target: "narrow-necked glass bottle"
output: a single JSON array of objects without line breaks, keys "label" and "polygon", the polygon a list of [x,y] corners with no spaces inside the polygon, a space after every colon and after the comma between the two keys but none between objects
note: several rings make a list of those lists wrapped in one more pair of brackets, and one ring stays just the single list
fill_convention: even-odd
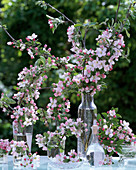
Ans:
[{"label": "narrow-necked glass bottle", "polygon": [[89,130],[87,132],[83,131],[80,137],[78,138],[77,143],[77,148],[78,154],[81,154],[83,158],[84,157],[86,156],[86,152],[91,140],[92,129],[91,128],[93,124],[95,124],[96,121],[95,121],[97,114],[97,108],[95,104],[94,103],[93,96],[88,93],[84,93],[86,94],[82,94],[82,101],[78,108],[78,118],[82,118],[80,119],[84,121],[83,122],[87,124],[87,127],[85,127]]},{"label": "narrow-necked glass bottle", "polygon": [[105,154],[104,155],[104,150],[100,144],[99,143],[97,133],[98,135],[98,127],[97,125],[93,125],[92,128],[92,138],[91,143],[88,148],[86,153],[86,157],[90,165],[96,167],[103,165]]}]

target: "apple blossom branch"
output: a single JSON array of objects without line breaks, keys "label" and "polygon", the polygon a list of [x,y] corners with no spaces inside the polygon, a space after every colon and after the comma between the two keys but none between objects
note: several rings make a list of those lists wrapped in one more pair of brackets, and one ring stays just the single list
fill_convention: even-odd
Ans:
[{"label": "apple blossom branch", "polygon": [[71,20],[66,16],[66,15],[62,13],[57,9],[48,3],[47,3],[44,1],[45,4],[50,7],[56,11],[60,14],[70,22],[73,24],[76,24]]},{"label": "apple blossom branch", "polygon": [[2,28],[6,33],[12,40],[13,42],[17,42],[16,41],[11,35],[4,27],[0,22],[0,25]]},{"label": "apple blossom branch", "polygon": [[[126,17],[123,24],[122,24],[121,28],[118,34],[121,33],[123,31],[124,26],[129,16],[130,13],[130,10],[132,6],[132,2],[129,6],[128,10],[126,15]],[[107,50],[109,50],[112,45],[112,46],[115,40],[115,38],[113,40],[111,44]],[[134,6],[136,3],[133,4]],[[118,11],[118,10],[117,10]],[[117,12],[118,13],[118,12]],[[117,22],[117,21],[116,21]]]}]

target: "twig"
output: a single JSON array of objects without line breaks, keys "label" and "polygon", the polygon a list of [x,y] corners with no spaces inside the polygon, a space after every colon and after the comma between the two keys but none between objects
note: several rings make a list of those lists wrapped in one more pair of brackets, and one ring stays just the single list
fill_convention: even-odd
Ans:
[{"label": "twig", "polygon": [[87,31],[86,29],[85,34],[83,41],[83,45],[85,49],[86,47],[86,37],[88,30]]},{"label": "twig", "polygon": [[40,89],[39,90],[47,89],[51,89],[53,87],[44,87]]},{"label": "twig", "polygon": [[[121,33],[127,20],[129,16],[129,12],[131,8],[132,4],[132,2],[129,7],[127,12],[126,19],[125,18],[124,22],[121,27],[120,32],[119,30],[118,34]],[[108,48],[107,47],[107,52],[113,44],[116,39],[114,38],[112,42]]]},{"label": "twig", "polygon": [[10,34],[3,26],[4,25],[0,24],[2,28],[6,33],[12,40],[12,41],[16,42],[16,41]]},{"label": "twig", "polygon": [[70,22],[73,24],[75,24],[73,21],[69,19],[66,15],[62,13],[57,9],[48,3],[45,2],[45,4],[53,9],[59,13],[63,16],[65,17],[63,18],[65,18]]},{"label": "twig", "polygon": [[9,105],[5,102],[3,101],[1,101],[3,104],[8,106],[8,108],[10,108],[13,112],[14,109]]},{"label": "twig", "polygon": [[117,21],[117,18],[120,6],[120,0],[119,0],[118,7],[116,13],[115,22],[114,23],[118,22]]},{"label": "twig", "polygon": [[125,19],[123,24],[122,25],[120,32],[122,32],[124,26],[129,16],[129,12],[131,8],[132,4],[132,2],[129,7],[127,12],[126,19]]}]

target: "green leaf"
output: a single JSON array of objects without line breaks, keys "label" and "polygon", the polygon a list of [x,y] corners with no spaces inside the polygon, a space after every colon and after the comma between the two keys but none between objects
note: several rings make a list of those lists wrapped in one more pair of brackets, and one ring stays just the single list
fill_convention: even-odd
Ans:
[{"label": "green leaf", "polygon": [[119,145],[123,144],[124,140],[122,139],[121,139],[115,143],[118,145]]},{"label": "green leaf", "polygon": [[51,64],[51,59],[52,58],[48,57],[48,64]]},{"label": "green leaf", "polygon": [[130,38],[130,33],[126,30],[128,29],[125,29],[127,37]]},{"label": "green leaf", "polygon": [[118,148],[114,150],[118,151],[117,152],[121,154],[122,152],[123,151],[119,148]]},{"label": "green leaf", "polygon": [[115,112],[117,113],[118,112],[118,108],[114,108]]},{"label": "green leaf", "polygon": [[45,65],[46,61],[44,57],[42,56],[40,56],[41,61],[45,67]]},{"label": "green leaf", "polygon": [[8,100],[10,104],[16,104],[16,100],[15,102],[14,100],[9,98]]},{"label": "green leaf", "polygon": [[37,66],[39,66],[41,61],[41,59],[38,59],[35,63],[34,65]]},{"label": "green leaf", "polygon": [[74,27],[80,27],[84,25],[80,23],[79,24],[75,24]]},{"label": "green leaf", "polygon": [[101,114],[106,118],[107,118],[107,113],[104,112],[104,113]]},{"label": "green leaf", "polygon": [[51,68],[58,69],[58,67],[54,65],[51,66],[53,67]]},{"label": "green leaf", "polygon": [[97,119],[99,122],[99,119],[103,119],[102,118],[100,114],[97,115]]},{"label": "green leaf", "polygon": [[123,117],[119,114],[116,114],[117,118],[121,118]]},{"label": "green leaf", "polygon": [[90,27],[94,26],[99,23],[96,22],[90,22],[89,24],[89,28]]}]

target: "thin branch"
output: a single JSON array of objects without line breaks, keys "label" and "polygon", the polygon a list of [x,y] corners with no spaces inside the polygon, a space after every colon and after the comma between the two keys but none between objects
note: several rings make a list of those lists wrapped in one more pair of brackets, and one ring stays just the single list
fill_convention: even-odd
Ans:
[{"label": "thin branch", "polygon": [[2,28],[6,33],[12,40],[12,41],[16,42],[16,41],[11,35],[3,26],[4,25],[0,24]]},{"label": "thin branch", "polygon": [[131,10],[132,2],[129,7],[127,12],[126,19],[125,19],[123,24],[122,25],[120,32],[122,32],[124,26],[129,16],[130,8]]},{"label": "thin branch", "polygon": [[44,87],[40,89],[39,90],[47,89],[51,89],[53,87]]},{"label": "thin branch", "polygon": [[[9,105],[5,102],[4,101],[0,101],[4,104],[3,105],[7,105],[9,109],[10,108],[13,112],[14,109]],[[5,106],[5,107],[6,107],[7,106]]]},{"label": "thin branch", "polygon": [[65,18],[70,22],[73,24],[75,24],[73,21],[69,19],[66,15],[62,13],[57,9],[48,3],[45,2],[45,4],[53,9],[59,13],[63,16],[65,17],[63,18]]},{"label": "thin branch", "polygon": [[88,30],[87,31],[86,29],[85,34],[83,41],[83,45],[85,49],[86,47],[86,37]]},{"label": "thin branch", "polygon": [[122,0],[119,0],[118,7],[116,13],[115,22],[113,23],[116,23],[117,22],[117,18],[120,6],[120,1]]}]

